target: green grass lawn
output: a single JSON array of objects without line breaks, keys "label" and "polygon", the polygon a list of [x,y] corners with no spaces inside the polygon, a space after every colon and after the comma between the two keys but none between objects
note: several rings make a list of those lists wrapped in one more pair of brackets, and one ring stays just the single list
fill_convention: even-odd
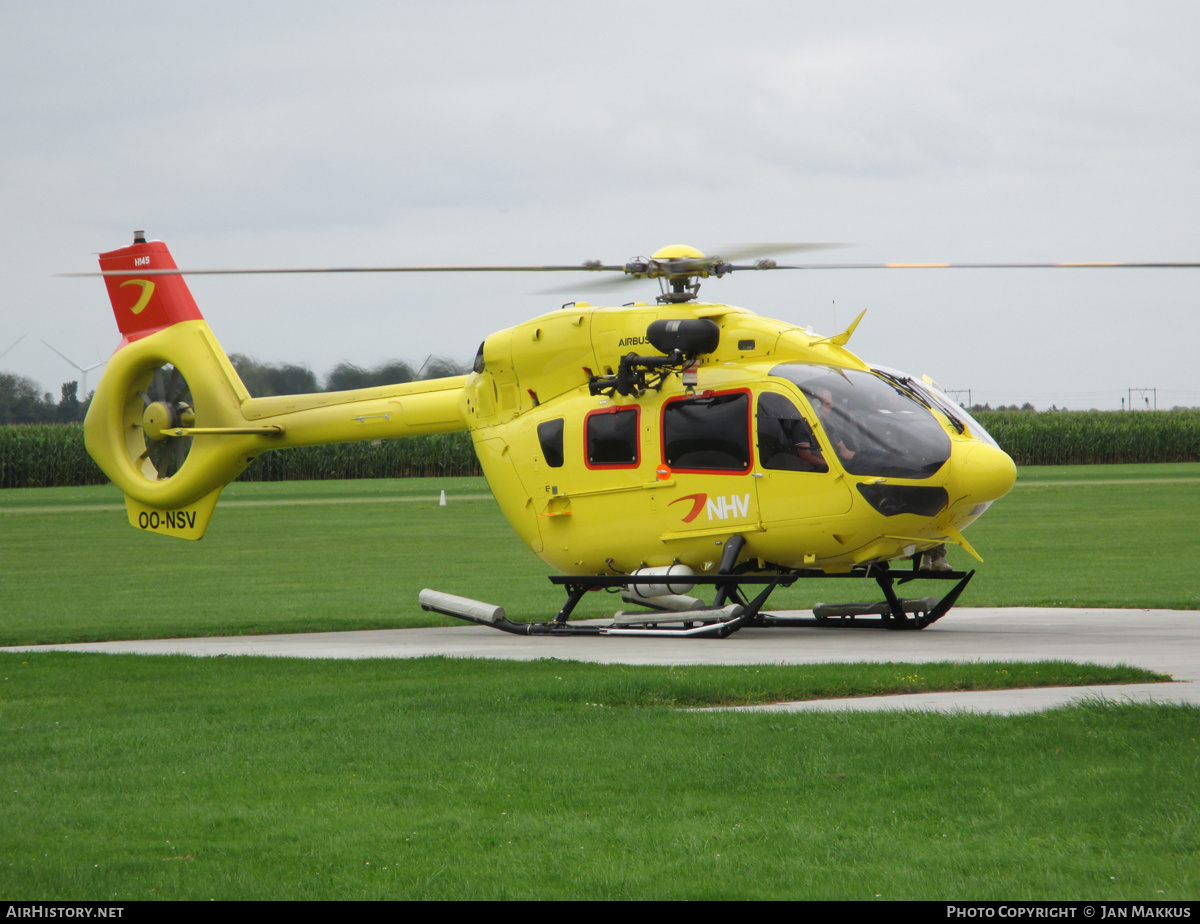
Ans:
[{"label": "green grass lawn", "polygon": [[[10,899],[751,898],[1195,899],[1200,892],[1200,710],[1168,707],[1087,706],[1021,717],[893,714],[744,714],[679,711],[675,705],[778,684],[835,682],[840,668],[634,668],[559,662],[496,662],[441,659],[366,662],[48,654],[0,656],[1,893]],[[874,665],[874,673],[924,671],[927,666]]]},{"label": "green grass lawn", "polygon": [[[110,487],[0,491],[0,644],[169,636],[282,632],[452,624],[452,619],[418,609],[416,594],[426,586],[503,605],[516,620],[549,619],[561,605],[563,595],[546,580],[547,569],[511,532],[481,479],[416,479],[395,481],[240,483],[227,487],[207,536],[198,544],[145,535],[127,525],[120,494]],[[1023,468],[1016,488],[970,528],[969,538],[986,559],[959,605],[1039,605],[1200,608],[1200,527],[1200,464]],[[803,607],[819,600],[878,598],[875,586],[818,580],[772,597],[774,607]],[[576,611],[582,616],[611,616],[615,598],[595,593]],[[950,558],[958,567],[977,567],[970,557],[952,548]],[[909,585],[917,593],[938,593],[943,587]],[[440,490],[448,493],[448,507],[436,505]]]},{"label": "green grass lawn", "polygon": [[[334,898],[995,898],[1194,899],[1200,895],[1200,709],[1094,705],[1020,717],[902,714],[738,714],[681,711],[679,706],[894,691],[1083,682],[1138,676],[1073,665],[828,665],[805,667],[631,668],[548,661],[524,663],[432,659],[328,662],[289,659],[146,657],[41,653],[0,655],[0,893],[11,899]],[[144,536],[127,525],[120,496],[110,488],[0,491],[0,643],[422,625],[444,620],[418,610],[415,593],[424,585],[502,603],[516,619],[546,619],[561,602],[541,563],[515,539],[480,480],[233,484],[201,544]],[[962,603],[1200,607],[1195,572],[1200,465],[1023,469],[1018,486],[971,529],[970,539],[987,559]],[[780,597],[800,606],[851,582],[831,582]],[[597,594],[585,614],[611,613],[612,601]]]},{"label": "green grass lawn", "polygon": [[[970,528],[970,541],[985,559],[961,603],[965,605],[1096,606],[1147,608],[1200,609],[1200,570],[1192,566],[1200,557],[1200,463],[1177,464],[1028,467],[1020,469],[1016,487]],[[975,567],[964,553],[952,549],[949,559],[958,567]]]},{"label": "green grass lawn", "polygon": [[[465,594],[504,599],[530,595],[529,613],[542,602],[557,609],[558,595],[545,578],[546,570],[510,531],[482,479],[343,481],[232,484],[227,488],[207,537],[196,543],[145,535],[128,525],[121,496],[113,487],[0,491],[0,557],[6,564],[0,579],[0,597],[6,601],[0,623],[0,643],[325,630],[450,624],[450,618],[420,611],[416,598],[421,587],[453,585]],[[439,491],[446,490],[452,501],[445,509],[437,505]]]}]

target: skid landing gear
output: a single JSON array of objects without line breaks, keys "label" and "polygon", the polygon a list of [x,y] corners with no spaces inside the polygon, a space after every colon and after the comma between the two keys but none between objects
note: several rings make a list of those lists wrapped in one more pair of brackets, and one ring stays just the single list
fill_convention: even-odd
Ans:
[{"label": "skid landing gear", "polygon": [[[813,617],[780,617],[764,614],[756,624],[765,627],[868,628],[884,628],[893,630],[924,629],[944,616],[955,603],[975,573],[954,571],[894,570],[882,565],[873,565],[866,569],[846,575],[823,575],[827,577],[874,577],[885,595],[885,600],[876,603],[818,604],[813,608]],[[914,579],[957,580],[955,586],[940,600],[934,597],[903,599],[896,594],[893,584],[906,582]]]},{"label": "skid landing gear", "polygon": [[[421,607],[515,634],[545,636],[709,637],[722,639],[745,627],[883,628],[895,630],[926,628],[948,612],[976,572],[909,570],[893,569],[878,562],[836,575],[813,569],[777,569],[767,573],[751,573],[748,566],[731,567],[742,547],[735,537],[728,542],[720,574],[688,576],[688,582],[717,588],[711,607],[694,598],[679,596],[640,599],[628,592],[637,586],[662,583],[662,576],[614,575],[582,575],[550,576],[552,582],[566,589],[569,599],[551,622],[523,623],[508,620],[502,608],[428,590],[420,592]],[[886,598],[878,603],[830,605],[818,604],[812,617],[783,617],[761,612],[776,587],[789,587],[799,579],[874,578]],[[625,588],[622,598],[645,609],[618,612],[609,625],[573,624],[567,620],[588,591]],[[899,598],[894,586],[916,579],[957,581],[945,597]]]}]

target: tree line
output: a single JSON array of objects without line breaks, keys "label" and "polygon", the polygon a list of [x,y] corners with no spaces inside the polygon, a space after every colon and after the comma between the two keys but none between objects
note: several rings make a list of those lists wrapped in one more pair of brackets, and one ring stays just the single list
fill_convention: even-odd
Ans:
[{"label": "tree line", "polygon": [[[230,359],[250,394],[255,397],[337,391],[409,382],[465,374],[466,365],[441,357],[430,357],[420,368],[399,360],[386,361],[372,368],[364,368],[348,362],[339,363],[321,382],[308,366],[286,363],[265,363],[243,354],[230,354]],[[93,393],[80,398],[78,381],[62,382],[58,402],[50,392],[42,392],[38,384],[28,377],[0,371],[0,425],[66,423],[81,422],[86,415]]]},{"label": "tree line", "polygon": [[245,354],[235,353],[228,357],[251,395],[256,397],[338,391],[403,383],[465,374],[467,366],[442,357],[431,357],[417,369],[403,360],[390,360],[368,369],[345,361],[333,367],[322,383],[307,365],[263,363]]},{"label": "tree line", "polygon": [[0,424],[44,423],[69,423],[82,421],[86,413],[90,396],[82,402],[78,395],[78,381],[71,381],[62,383],[59,402],[55,402],[51,393],[41,391],[37,383],[27,377],[0,372]]}]

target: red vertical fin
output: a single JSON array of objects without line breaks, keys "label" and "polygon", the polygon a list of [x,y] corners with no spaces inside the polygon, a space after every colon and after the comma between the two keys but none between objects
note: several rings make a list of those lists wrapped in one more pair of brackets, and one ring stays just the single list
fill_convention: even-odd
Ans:
[{"label": "red vertical fin", "polygon": [[140,231],[135,233],[135,242],[130,246],[100,254],[100,267],[103,272],[119,271],[121,275],[106,276],[105,281],[118,326],[124,338],[121,346],[182,321],[204,320],[182,276],[174,275],[138,274],[150,270],[177,269],[165,243],[158,241],[145,241]]}]

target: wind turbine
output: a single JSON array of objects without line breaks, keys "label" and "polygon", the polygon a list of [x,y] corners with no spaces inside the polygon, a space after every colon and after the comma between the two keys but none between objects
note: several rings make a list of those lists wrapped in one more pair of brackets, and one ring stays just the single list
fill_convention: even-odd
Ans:
[{"label": "wind turbine", "polygon": [[75,368],[81,372],[82,376],[82,390],[81,401],[86,401],[88,393],[87,386],[87,373],[92,370],[107,363],[107,358],[95,364],[85,367],[81,366],[44,340],[41,340],[45,345]]},{"label": "wind turbine", "polygon": [[29,334],[24,334],[11,344],[2,352],[0,352],[0,359],[5,355],[14,347]]}]

